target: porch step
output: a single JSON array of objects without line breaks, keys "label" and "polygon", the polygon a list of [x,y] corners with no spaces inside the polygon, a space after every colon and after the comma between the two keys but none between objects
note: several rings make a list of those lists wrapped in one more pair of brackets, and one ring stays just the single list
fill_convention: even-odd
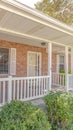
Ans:
[{"label": "porch step", "polygon": [[43,110],[43,112],[47,113],[46,105],[45,104],[42,98],[38,98],[40,99],[35,99],[30,101],[33,105],[37,106]]}]

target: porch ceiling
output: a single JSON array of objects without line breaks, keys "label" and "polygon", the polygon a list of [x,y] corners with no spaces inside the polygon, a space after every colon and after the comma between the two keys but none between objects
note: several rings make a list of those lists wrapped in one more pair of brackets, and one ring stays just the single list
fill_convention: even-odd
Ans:
[{"label": "porch ceiling", "polygon": [[[48,44],[48,42],[57,43],[64,45],[66,45],[73,46],[73,29],[72,29],[67,26],[67,29],[65,24],[65,29],[64,27],[64,23],[63,26],[59,26],[57,23],[59,22],[55,22],[55,26],[54,23],[50,22],[50,21],[49,17],[46,16],[44,17],[48,19],[46,23],[45,19],[39,18],[39,16],[35,17],[35,15],[33,18],[33,14],[30,13],[33,11],[31,8],[29,12],[27,12],[27,16],[25,10],[19,9],[19,7],[13,7],[15,6],[11,3],[6,3],[2,2],[5,0],[2,0],[1,4],[0,5],[1,5],[0,12],[0,39],[12,41],[16,42],[25,43],[34,44],[41,45],[40,43],[43,41],[47,42]],[[26,6],[24,6],[24,9],[25,9]],[[41,15],[45,16],[42,14],[41,14]],[[36,15],[36,10],[35,13]],[[11,7],[11,11],[10,9]],[[39,12],[38,14],[40,14]],[[6,4],[8,5],[5,5]]]}]

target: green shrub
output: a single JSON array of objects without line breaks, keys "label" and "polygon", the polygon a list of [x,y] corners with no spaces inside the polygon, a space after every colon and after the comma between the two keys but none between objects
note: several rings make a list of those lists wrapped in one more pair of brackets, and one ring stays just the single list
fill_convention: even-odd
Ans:
[{"label": "green shrub", "polygon": [[[65,74],[65,70],[60,70],[60,73]],[[71,70],[68,70],[68,74],[71,74]]]},{"label": "green shrub", "polygon": [[59,70],[61,71],[59,72],[64,74],[65,72],[65,70]]},{"label": "green shrub", "polygon": [[70,71],[69,69],[68,74],[71,74],[71,70]]},{"label": "green shrub", "polygon": [[46,104],[48,113],[48,117],[50,124],[51,122],[52,128],[54,130],[73,130],[73,98],[72,94],[60,92],[51,92],[46,96],[45,96],[44,100]]},{"label": "green shrub", "polygon": [[3,107],[0,113],[0,130],[50,130],[51,128],[46,116],[44,112],[37,107],[34,106],[30,103],[26,103],[18,101],[13,101],[9,104],[7,104],[4,106]]}]

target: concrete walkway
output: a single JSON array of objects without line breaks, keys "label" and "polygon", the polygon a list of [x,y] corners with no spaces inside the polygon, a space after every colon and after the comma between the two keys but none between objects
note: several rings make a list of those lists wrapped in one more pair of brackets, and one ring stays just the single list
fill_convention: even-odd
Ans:
[{"label": "concrete walkway", "polygon": [[38,98],[40,99],[37,99],[30,101],[33,105],[40,107],[45,113],[47,113],[46,106],[42,98]]},{"label": "concrete walkway", "polygon": [[[43,99],[44,98],[37,98],[39,99],[34,99],[30,101],[33,105],[40,107],[46,114],[47,112],[46,106]],[[52,86],[52,91],[64,91],[63,88],[64,87],[60,87]]]}]

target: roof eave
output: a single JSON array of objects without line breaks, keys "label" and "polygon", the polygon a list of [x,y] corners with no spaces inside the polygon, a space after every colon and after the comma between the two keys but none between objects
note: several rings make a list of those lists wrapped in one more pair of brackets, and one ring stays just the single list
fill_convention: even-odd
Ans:
[{"label": "roof eave", "polygon": [[[51,26],[52,28],[56,28],[58,30],[66,33],[73,36],[73,28],[70,27],[63,23],[58,21],[59,20],[55,20],[55,19],[44,14],[39,12],[40,11],[37,11],[25,5],[19,3],[19,2],[12,0],[13,1],[5,0],[1,0],[0,3],[0,7],[6,9],[7,10],[8,8],[8,12],[9,10],[10,12],[9,7],[12,7],[12,10],[14,6],[16,8],[16,12],[13,13],[17,13],[17,9],[20,9],[22,15],[22,11],[23,11],[29,14],[30,15],[31,15],[32,20],[37,20],[35,21],[40,20],[37,22],[39,22],[45,25]],[[36,17],[36,19],[33,19],[33,17]],[[7,8],[5,8],[6,5]]]}]

